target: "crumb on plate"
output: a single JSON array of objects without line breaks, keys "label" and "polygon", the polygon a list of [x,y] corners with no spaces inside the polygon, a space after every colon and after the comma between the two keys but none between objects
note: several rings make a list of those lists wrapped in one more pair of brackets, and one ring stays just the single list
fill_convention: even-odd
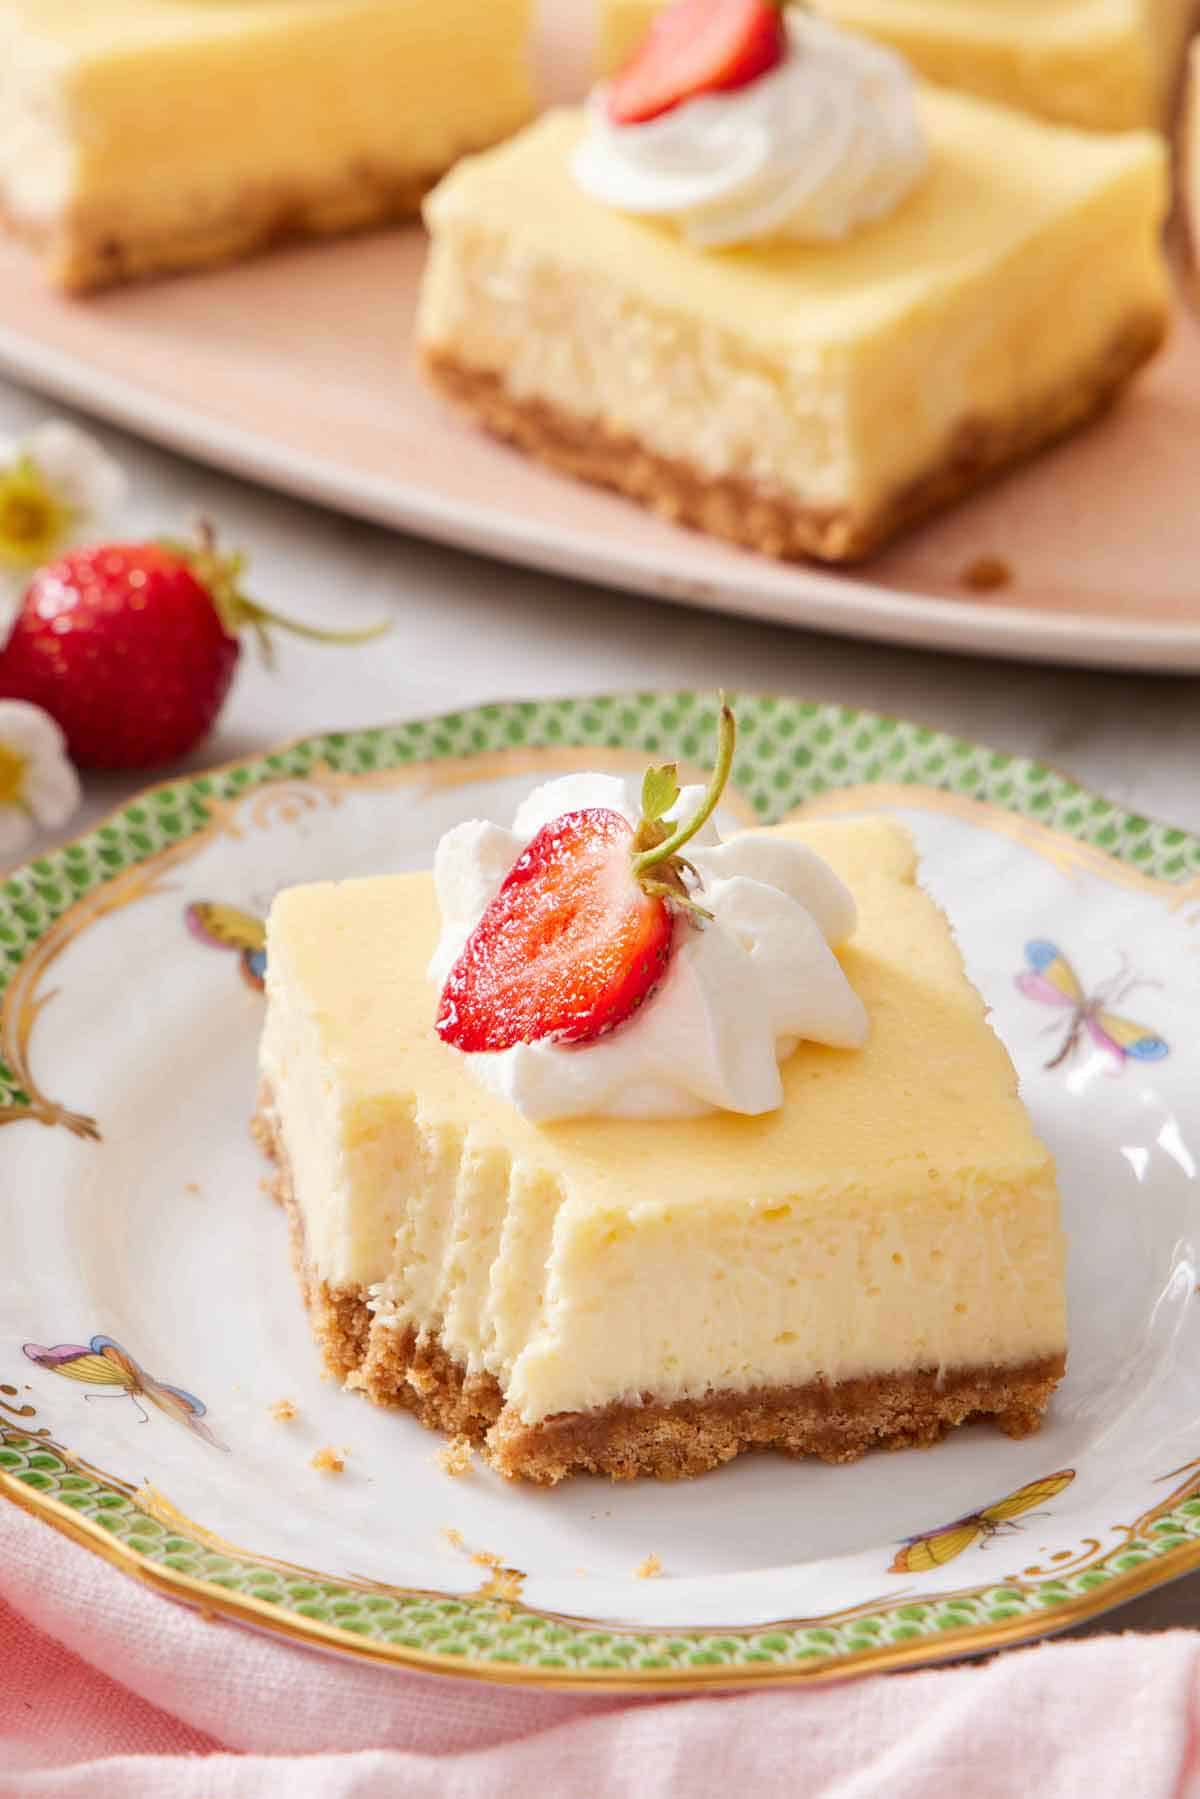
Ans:
[{"label": "crumb on plate", "polygon": [[199,1184],[194,1181],[188,1181],[185,1186],[185,1192],[191,1195],[199,1195],[201,1191]]},{"label": "crumb on plate", "polygon": [[348,1453],[345,1449],[339,1450],[328,1445],[317,1450],[311,1459],[311,1467],[325,1473],[343,1473],[345,1466],[345,1458]]},{"label": "crumb on plate", "polygon": [[281,1422],[290,1422],[295,1419],[298,1414],[298,1408],[293,1400],[287,1398],[281,1398],[270,1405],[268,1409],[271,1416]]},{"label": "crumb on plate", "polygon": [[474,1597],[483,1600],[492,1600],[498,1602],[502,1619],[507,1622],[511,1616],[511,1606],[521,1600],[523,1584],[525,1576],[521,1571],[500,1566],[493,1569],[488,1578],[480,1587]]},{"label": "crumb on plate", "polygon": [[641,1579],[648,1579],[660,1577],[664,1569],[660,1558],[655,1552],[647,1555],[635,1570],[635,1577]]},{"label": "crumb on plate", "polygon": [[473,1449],[470,1440],[464,1436],[459,1436],[442,1446],[436,1453],[436,1459],[443,1472],[452,1477],[460,1477],[469,1472],[473,1461]]},{"label": "crumb on plate", "polygon": [[1013,573],[1011,566],[1002,556],[987,554],[978,557],[966,566],[961,577],[963,584],[973,591],[983,593],[996,591],[1011,584]]},{"label": "crumb on plate", "polygon": [[461,1549],[464,1545],[464,1538],[462,1533],[458,1528],[451,1526],[442,1527],[442,1535],[450,1546]]},{"label": "crumb on plate", "polygon": [[472,1553],[471,1562],[478,1566],[495,1570],[502,1568],[503,1564],[502,1558],[493,1552],[485,1550],[480,1550]]}]

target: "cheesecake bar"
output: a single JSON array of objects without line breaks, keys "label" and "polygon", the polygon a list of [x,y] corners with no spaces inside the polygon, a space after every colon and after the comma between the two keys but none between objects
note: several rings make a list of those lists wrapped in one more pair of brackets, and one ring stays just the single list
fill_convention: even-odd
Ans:
[{"label": "cheesecake bar", "polygon": [[[929,79],[1028,111],[1049,120],[1099,130],[1164,127],[1188,30],[1198,15],[1196,0],[811,0],[813,10],[842,26],[876,38],[901,52]],[[664,0],[603,0],[600,29],[600,57],[604,74],[615,73],[636,49]]]},{"label": "cheesecake bar", "polygon": [[761,243],[713,254],[687,241],[671,223],[625,214],[590,197],[572,177],[572,158],[587,129],[580,112],[556,110],[500,149],[461,164],[426,202],[433,243],[417,324],[421,355],[432,380],[483,427],[574,475],[615,488],[672,519],[775,556],[850,561],[1101,411],[1164,338],[1169,290],[1160,239],[1168,189],[1163,143],[1150,132],[1102,136],[1052,126],[945,89],[926,88],[919,101],[931,151],[926,178],[892,214],[852,236],[825,243]]},{"label": "cheesecake bar", "polygon": [[535,111],[528,58],[529,0],[271,0],[0,0],[0,212],[10,229],[40,249],[52,281],[69,290],[93,289],[138,277],[230,261],[281,238],[345,232],[417,213],[423,194],[459,156],[501,140]]},{"label": "cheesecake bar", "polygon": [[697,1474],[754,1448],[847,1461],[874,1447],[927,1444],[966,1419],[989,1416],[1013,1436],[1035,1430],[1065,1363],[1064,1248],[1054,1167],[1018,1100],[1015,1073],[968,979],[946,919],[919,886],[909,835],[890,821],[868,820],[780,828],[821,854],[855,895],[859,928],[840,959],[871,1020],[867,1047],[851,1052],[803,1042],[782,1066],[784,1104],[768,1114],[659,1119],[593,1117],[537,1126],[472,1078],[464,1057],[434,1033],[436,994],[425,973],[440,925],[432,876],[411,874],[296,887],[279,895],[270,914],[259,1134],[278,1165],[277,1189],[291,1216],[295,1259],[317,1339],[330,1370],[380,1404],[403,1407],[430,1426],[474,1438],[501,1474],[552,1484],[577,1471],[673,1478]]},{"label": "cheesecake bar", "polygon": [[1193,294],[1196,290],[1196,273],[1200,265],[1200,36],[1192,43],[1188,57],[1183,122],[1179,145],[1179,176],[1181,192],[1181,204],[1190,255],[1190,281]]}]

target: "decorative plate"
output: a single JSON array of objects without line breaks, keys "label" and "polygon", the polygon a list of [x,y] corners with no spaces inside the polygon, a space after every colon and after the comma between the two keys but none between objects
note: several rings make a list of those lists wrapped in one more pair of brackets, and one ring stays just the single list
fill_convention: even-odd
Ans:
[{"label": "decorative plate", "polygon": [[[703,758],[715,723],[709,701],[684,693],[499,705],[419,723],[323,737],[145,793],[80,841],[28,865],[0,886],[0,1205],[0,1489],[48,1522],[175,1598],[302,1641],[398,1665],[577,1690],[658,1690],[833,1678],[975,1654],[1063,1628],[1200,1565],[1200,1358],[1195,1095],[1200,1074],[1200,840],[1120,810],[1043,766],[884,717],[769,698],[744,698],[733,819],[774,820],[792,811],[895,811],[917,832],[927,885],[946,907],[1021,1073],[1028,1106],[1059,1157],[1070,1242],[1071,1367],[1041,1435],[1019,1443],[975,1427],[934,1448],[835,1468],[762,1456],[678,1486],[579,1479],[551,1492],[506,1485],[478,1464],[457,1479],[438,1461],[438,1438],[323,1381],[288,1259],[285,1230],[248,1131],[261,1007],[261,918],[276,889],[307,878],[424,865],[443,828],[466,814],[506,817],[533,782],[581,766],[640,770],[647,757]],[[325,1445],[347,1451],[340,1476],[310,1465]]]}]

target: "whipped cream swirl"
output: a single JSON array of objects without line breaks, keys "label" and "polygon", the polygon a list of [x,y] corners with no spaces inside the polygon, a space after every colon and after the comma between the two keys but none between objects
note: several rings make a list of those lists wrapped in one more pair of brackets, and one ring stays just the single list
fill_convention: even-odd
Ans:
[{"label": "whipped cream swirl", "polygon": [[[576,1046],[543,1041],[466,1056],[471,1075],[533,1122],[589,1116],[660,1118],[696,1116],[716,1110],[762,1115],[783,1104],[779,1065],[803,1038],[846,1050],[863,1046],[868,1017],[831,948],[851,936],[857,922],[853,897],[829,867],[806,846],[777,837],[747,834],[722,842],[712,822],[688,846],[687,855],[702,877],[701,902],[714,916],[701,930],[681,923],[664,981],[634,1016],[604,1038]],[[618,777],[592,774],[555,779],[536,790],[519,808],[511,830],[479,821],[464,822],[440,839],[433,869],[444,928],[428,971],[441,987],[479,919],[523,850],[541,828],[570,810],[609,807],[636,825],[639,809],[637,790]],[[703,790],[691,787],[680,795],[675,814],[686,818],[696,809]]]},{"label": "whipped cream swirl", "polygon": [[631,214],[672,220],[697,247],[718,248],[765,240],[816,242],[839,239],[893,211],[926,172],[929,151],[911,71],[897,54],[793,9],[787,16],[788,53],[776,68],[740,89],[695,98],[646,123],[621,126],[608,117],[605,89],[596,90],[589,104],[589,131],[574,157],[573,172],[578,185],[598,201]]}]

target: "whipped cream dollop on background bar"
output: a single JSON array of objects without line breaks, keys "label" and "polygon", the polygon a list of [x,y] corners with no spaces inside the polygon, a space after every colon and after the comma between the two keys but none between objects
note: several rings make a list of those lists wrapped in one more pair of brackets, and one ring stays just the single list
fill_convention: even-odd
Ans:
[{"label": "whipped cream dollop on background bar", "polygon": [[[696,898],[713,916],[701,929],[680,918],[667,970],[659,987],[635,1015],[604,1038],[578,1045],[540,1041],[465,1057],[472,1076],[535,1123],[583,1116],[670,1117],[700,1115],[716,1110],[762,1115],[783,1104],[779,1065],[803,1038],[844,1050],[860,1048],[867,1038],[867,1014],[832,950],[851,936],[857,923],[854,897],[826,864],[805,845],[747,833],[723,842],[711,821],[686,849],[703,882]],[[444,929],[429,968],[430,980],[443,984],[476,924],[536,832],[568,812],[591,807],[611,808],[635,825],[640,815],[639,791],[618,777],[590,774],[559,778],[535,790],[518,809],[511,831],[483,821],[464,822],[440,839],[433,870]],[[701,788],[681,792],[673,816],[687,817],[700,802]]]},{"label": "whipped cream dollop on background bar", "polygon": [[592,198],[629,214],[672,220],[698,248],[717,248],[771,239],[818,242],[838,239],[894,211],[925,173],[930,153],[918,106],[916,84],[907,65],[897,54],[792,9],[787,14],[788,53],[777,68],[736,90],[697,97],[646,123],[618,124],[607,113],[605,88],[596,90],[589,105],[589,130],[572,163],[576,181]]}]

